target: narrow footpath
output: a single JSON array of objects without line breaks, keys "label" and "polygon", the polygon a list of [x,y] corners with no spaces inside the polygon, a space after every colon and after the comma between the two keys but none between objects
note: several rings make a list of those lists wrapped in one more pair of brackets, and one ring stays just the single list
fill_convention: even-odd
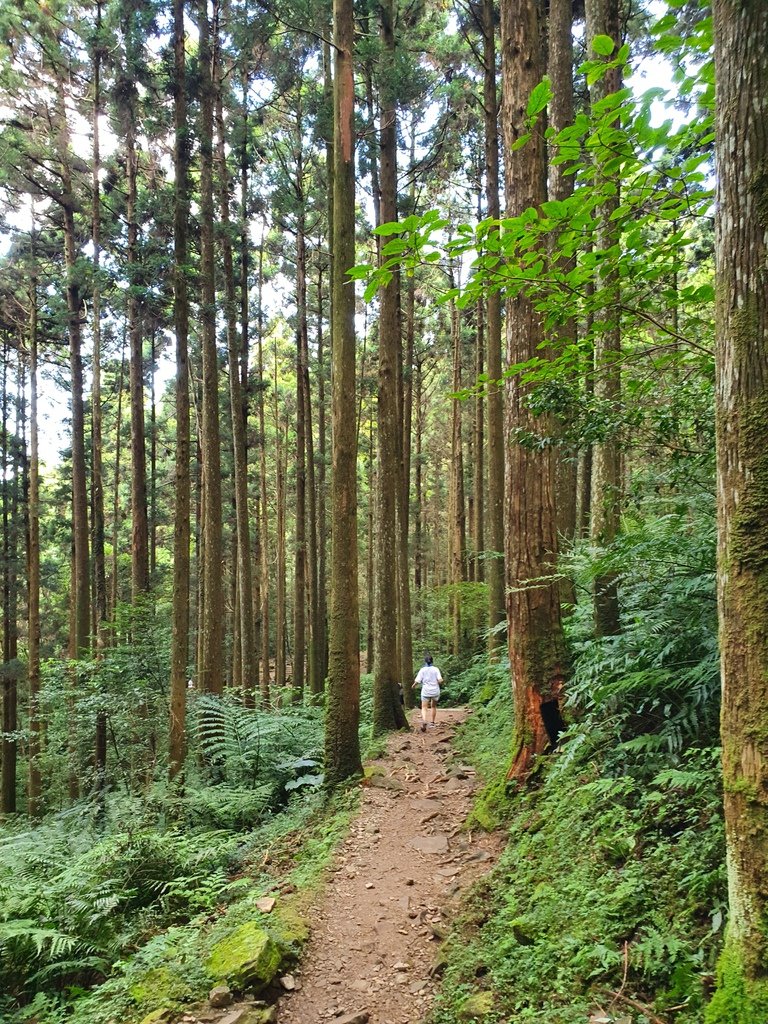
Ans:
[{"label": "narrow footpath", "polygon": [[337,856],[332,877],[312,917],[312,933],[297,971],[287,982],[296,987],[280,998],[278,1017],[280,1024],[318,1024],[327,1020],[343,1024],[417,1024],[425,1019],[437,982],[441,942],[458,907],[460,895],[472,881],[487,872],[500,851],[500,837],[463,830],[476,786],[473,769],[460,765],[453,757],[451,742],[455,728],[469,713],[464,709],[439,710],[437,726],[423,733],[416,729],[418,711],[412,715],[413,732],[390,736],[386,756],[372,763],[373,773],[364,788],[361,810]]}]

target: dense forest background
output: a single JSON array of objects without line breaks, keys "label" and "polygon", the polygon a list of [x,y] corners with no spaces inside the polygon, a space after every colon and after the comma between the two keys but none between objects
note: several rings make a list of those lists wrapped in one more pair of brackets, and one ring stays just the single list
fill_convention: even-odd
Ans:
[{"label": "dense forest background", "polygon": [[486,779],[473,824],[509,829],[509,848],[451,962],[433,1021],[458,1021],[473,985],[494,996],[476,1011],[485,1020],[581,1021],[596,992],[619,991],[633,1020],[757,1024],[768,1020],[765,974],[765,646],[765,162],[767,14],[758,2],[506,0],[291,3],[23,0],[0,4],[0,280],[3,642],[0,885],[0,1018],[45,1023],[142,1019],[159,984],[179,1003],[203,990],[199,950],[243,919],[243,871],[277,848],[307,886],[318,876],[353,804],[345,784],[386,731],[405,727],[414,672],[427,651],[442,667],[451,700],[477,707],[461,742]]}]

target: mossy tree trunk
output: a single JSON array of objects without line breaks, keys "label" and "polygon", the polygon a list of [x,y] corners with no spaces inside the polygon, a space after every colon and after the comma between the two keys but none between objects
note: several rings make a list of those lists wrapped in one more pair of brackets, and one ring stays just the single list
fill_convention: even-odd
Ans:
[{"label": "mossy tree trunk", "polygon": [[[518,432],[549,432],[552,425],[534,418],[527,404],[527,389],[514,380],[506,397],[505,429],[507,446],[505,490],[507,613],[510,659],[515,698],[515,736],[510,777],[524,782],[532,766],[533,759],[556,742],[565,682],[565,648],[561,622],[559,587],[553,580],[557,549],[554,460],[550,446],[528,448],[517,441]],[[513,150],[515,142],[526,129],[526,108],[531,92],[542,77],[541,30],[537,0],[506,0],[502,4],[503,123],[507,216],[515,216],[546,201],[546,165],[543,134],[535,131],[523,149]],[[538,354],[543,337],[542,325],[530,299],[521,294],[507,301],[507,359],[510,364],[525,362]]]},{"label": "mossy tree trunk", "polygon": [[716,413],[718,456],[718,587],[723,701],[721,716],[729,897],[729,916],[725,948],[720,964],[718,989],[707,1012],[707,1024],[751,1024],[768,1019],[768,638],[768,390],[768,281],[766,277],[768,205],[768,7],[760,0],[715,0],[714,11],[717,94],[716,154],[717,162],[716,287]]},{"label": "mossy tree trunk", "polygon": [[353,51],[355,26],[353,0],[333,0],[335,58],[334,91],[332,311],[331,326],[332,358],[332,404],[331,587],[328,685],[326,711],[325,764],[327,785],[332,786],[362,773],[358,734],[360,709],[359,620],[357,537],[357,428],[355,403],[350,398],[356,394],[354,304],[355,292],[344,272],[355,264],[355,160]]}]

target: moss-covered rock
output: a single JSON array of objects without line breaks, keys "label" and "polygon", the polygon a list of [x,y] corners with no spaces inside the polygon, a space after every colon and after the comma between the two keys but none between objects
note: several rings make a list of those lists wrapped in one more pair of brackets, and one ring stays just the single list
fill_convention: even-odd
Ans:
[{"label": "moss-covered rock", "polygon": [[285,947],[291,954],[296,954],[308,939],[310,932],[310,927],[308,921],[294,906],[279,905],[269,921],[269,931],[281,947]]},{"label": "moss-covered rock", "polygon": [[225,981],[235,988],[241,989],[245,987],[258,988],[266,986],[275,977],[281,961],[280,949],[269,933],[255,922],[247,922],[213,946],[205,968],[214,981]]},{"label": "moss-covered rock", "polygon": [[[189,984],[182,978],[177,975],[170,966],[162,966],[150,969],[130,985],[130,994],[135,1003],[140,1007],[149,1005],[166,1007],[189,998],[191,994]],[[152,1012],[161,1012],[156,1010]]]},{"label": "moss-covered rock", "polygon": [[173,1013],[172,1008],[160,1008],[155,1010],[154,1010],[145,1016],[139,1024],[163,1024],[170,1019]]},{"label": "moss-covered rock", "polygon": [[482,992],[468,997],[462,1004],[459,1011],[459,1016],[462,1021],[472,1021],[478,1019],[482,1019],[490,1013],[493,1008],[494,999],[492,993],[488,992]]}]

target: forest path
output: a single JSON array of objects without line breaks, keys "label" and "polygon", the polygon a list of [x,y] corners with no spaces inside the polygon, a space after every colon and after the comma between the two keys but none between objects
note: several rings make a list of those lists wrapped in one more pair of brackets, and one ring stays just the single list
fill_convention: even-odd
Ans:
[{"label": "forest path", "polygon": [[[456,727],[470,712],[461,708],[438,711],[438,724],[426,732],[396,733],[388,739],[386,755],[373,763],[375,772],[363,789],[360,812],[336,857],[331,878],[312,916],[312,933],[295,976],[297,989],[280,997],[279,1024],[321,1024],[326,1021],[347,1024],[414,1024],[424,1020],[433,996],[438,948],[467,885],[488,870],[502,848],[500,835],[462,831],[476,785],[474,771],[453,761],[451,742]],[[418,710],[411,713],[411,728],[418,730]]]}]

